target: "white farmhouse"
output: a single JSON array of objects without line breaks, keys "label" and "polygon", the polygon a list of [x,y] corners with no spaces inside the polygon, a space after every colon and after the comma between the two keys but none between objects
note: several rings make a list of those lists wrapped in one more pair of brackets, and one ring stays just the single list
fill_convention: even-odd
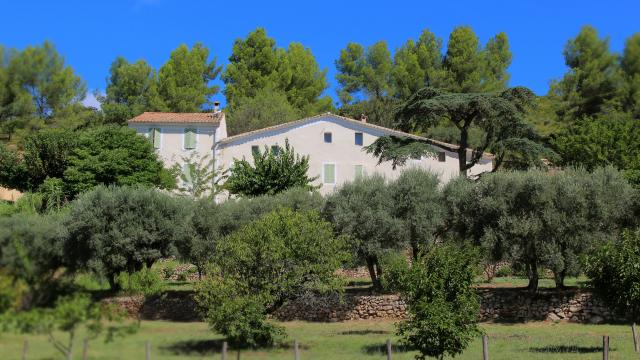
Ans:
[{"label": "white farmhouse", "polygon": [[[404,167],[399,167],[394,170],[390,163],[378,164],[378,159],[362,149],[383,135],[392,135],[415,138],[429,141],[439,155],[435,157],[425,157],[408,161],[404,168],[414,166],[426,169],[439,175],[442,182],[447,182],[458,174],[457,146],[423,138],[413,135],[329,113],[318,115],[262,129],[227,137],[225,118],[222,111],[211,113],[144,113],[129,121],[129,126],[136,129],[138,133],[150,138],[159,154],[168,166],[181,162],[186,157],[195,152],[201,157],[208,155],[213,157],[216,169],[228,169],[235,159],[251,159],[253,152],[257,150],[264,151],[264,147],[283,146],[286,139],[298,154],[309,156],[309,177],[317,177],[316,184],[323,195],[332,192],[342,184],[354,180],[357,176],[378,173],[390,179],[396,178]],[[468,173],[472,176],[493,169],[492,157],[486,154]]]}]

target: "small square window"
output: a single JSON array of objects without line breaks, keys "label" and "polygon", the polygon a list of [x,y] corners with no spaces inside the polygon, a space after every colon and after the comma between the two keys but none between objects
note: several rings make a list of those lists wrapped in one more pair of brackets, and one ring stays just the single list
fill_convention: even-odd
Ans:
[{"label": "small square window", "polygon": [[251,151],[253,155],[258,155],[260,154],[260,150],[258,145],[255,145],[251,146]]},{"label": "small square window", "polygon": [[332,143],[332,133],[330,132],[325,132],[324,135],[324,142],[327,143]]},{"label": "small square window", "polygon": [[441,162],[445,162],[446,160],[446,152],[442,151],[440,152],[438,152],[438,161]]},{"label": "small square window", "polygon": [[356,132],[355,135],[355,145],[360,146],[364,145],[363,144],[363,133],[359,132]]},{"label": "small square window", "polygon": [[279,149],[281,148],[277,145],[272,145],[271,148],[271,153],[274,155],[278,155],[279,153]]}]

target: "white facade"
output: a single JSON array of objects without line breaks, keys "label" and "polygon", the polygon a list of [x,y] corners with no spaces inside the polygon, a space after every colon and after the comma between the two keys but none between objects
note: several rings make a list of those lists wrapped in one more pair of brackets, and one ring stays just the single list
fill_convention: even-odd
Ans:
[{"label": "white facade", "polygon": [[[328,113],[297,121],[230,137],[222,140],[216,144],[216,152],[217,166],[227,169],[235,159],[252,159],[252,146],[258,146],[261,151],[274,145],[284,146],[286,138],[297,154],[309,155],[309,177],[318,177],[314,184],[320,186],[319,191],[324,195],[333,191],[345,182],[353,181],[360,171],[369,175],[378,173],[389,179],[393,179],[400,175],[403,168],[417,166],[438,174],[442,182],[446,182],[459,174],[458,156],[453,145],[446,147],[433,146],[436,152],[441,153],[439,157],[424,157],[419,160],[409,160],[405,166],[393,169],[390,162],[378,163],[378,158],[364,151],[363,147],[371,144],[378,138],[385,135],[412,136],[408,134]],[[492,170],[492,157],[486,156],[469,171],[469,176]],[[362,145],[356,144],[356,136],[362,136]],[[330,134],[330,143],[325,138],[325,134]]]},{"label": "white facade", "polygon": [[[275,145],[284,146],[286,139],[298,154],[309,156],[309,177],[318,177],[313,184],[319,186],[320,193],[324,195],[332,192],[342,184],[353,180],[361,174],[369,175],[378,173],[389,179],[395,179],[405,167],[420,167],[437,174],[443,183],[458,175],[458,158],[456,146],[433,141],[433,147],[439,156],[409,160],[405,166],[393,169],[390,162],[378,164],[378,158],[364,151],[363,147],[371,144],[378,138],[385,135],[406,136],[426,140],[409,134],[328,113],[238,135],[227,137],[226,126],[223,112],[217,115],[217,120],[213,122],[189,121],[188,114],[173,114],[180,117],[180,122],[163,120],[159,113],[154,113],[153,122],[142,122],[138,119],[148,119],[146,113],[128,122],[130,126],[143,136],[152,137],[157,128],[160,133],[159,142],[155,141],[156,150],[167,167],[183,163],[183,159],[195,153],[199,159],[209,154],[214,160],[216,170],[227,170],[236,159],[252,160],[252,153],[256,147],[262,151]],[[486,155],[469,172],[470,176],[492,170],[492,156]],[[190,129],[196,129],[196,143],[193,149],[187,149],[185,145],[186,133]],[[171,114],[166,114],[170,120]],[[202,114],[193,114],[194,117]]]}]

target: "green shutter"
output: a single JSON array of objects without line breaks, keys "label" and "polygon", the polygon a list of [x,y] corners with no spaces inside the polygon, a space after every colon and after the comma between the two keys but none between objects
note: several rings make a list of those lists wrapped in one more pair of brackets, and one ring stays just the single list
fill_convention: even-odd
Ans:
[{"label": "green shutter", "polygon": [[185,149],[195,149],[196,145],[196,130],[194,129],[185,129],[184,138]]},{"label": "green shutter", "polygon": [[324,183],[329,184],[334,184],[335,182],[335,164],[324,164]]},{"label": "green shutter", "polygon": [[195,173],[195,164],[184,164],[183,167],[183,171],[184,179],[185,183],[190,184],[192,184],[194,175]]},{"label": "green shutter", "polygon": [[355,178],[358,178],[363,176],[363,165],[354,165],[354,168]]},{"label": "green shutter", "polygon": [[160,148],[161,136],[160,128],[152,128],[149,130],[150,136],[150,138],[155,149],[159,149]]}]

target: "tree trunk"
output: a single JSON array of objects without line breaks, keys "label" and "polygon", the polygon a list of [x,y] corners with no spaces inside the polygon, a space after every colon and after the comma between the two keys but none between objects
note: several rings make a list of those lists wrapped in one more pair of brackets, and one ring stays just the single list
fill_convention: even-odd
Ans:
[{"label": "tree trunk", "polygon": [[458,152],[457,150],[459,161],[459,171],[461,176],[467,177],[467,158],[468,136],[468,130],[465,126],[460,128],[460,142]]},{"label": "tree trunk", "polygon": [[374,289],[380,290],[381,286],[380,281],[376,272],[376,267],[377,259],[372,256],[368,256],[366,260],[368,269],[372,282]]},{"label": "tree trunk", "polygon": [[532,262],[528,265],[528,271],[529,283],[527,287],[528,290],[533,293],[536,293],[538,289],[539,278],[537,266],[537,265],[536,261]]},{"label": "tree trunk", "polygon": [[564,280],[566,276],[566,271],[564,270],[557,272],[554,271],[554,278],[555,284],[557,289],[565,289]]},{"label": "tree trunk", "polygon": [[413,241],[411,242],[412,254],[412,258],[414,262],[418,260],[418,254],[419,250],[417,242]]}]

